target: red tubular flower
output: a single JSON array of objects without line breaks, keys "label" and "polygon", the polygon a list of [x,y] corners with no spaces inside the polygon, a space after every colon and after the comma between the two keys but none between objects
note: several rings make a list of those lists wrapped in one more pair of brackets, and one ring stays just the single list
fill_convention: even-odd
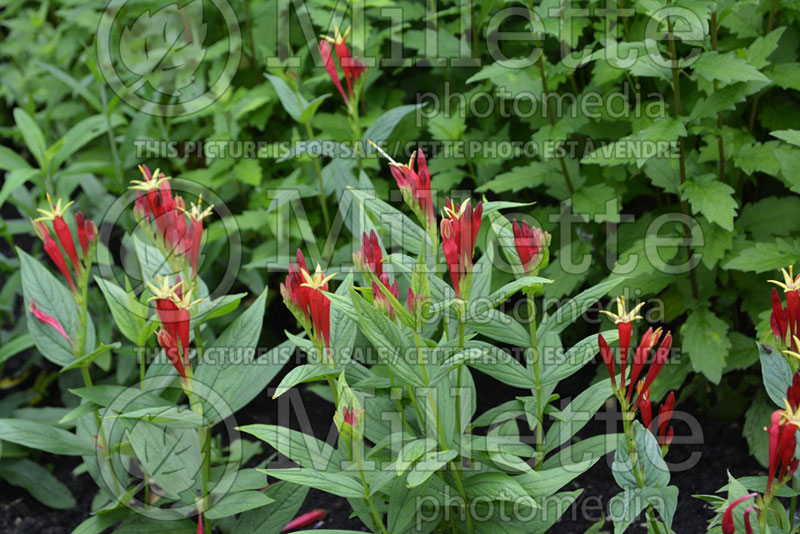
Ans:
[{"label": "red tubular flower", "polygon": [[346,104],[349,105],[349,100],[343,88],[339,79],[339,75],[333,59],[332,52],[331,43],[326,40],[321,40],[319,43],[319,52],[326,70],[329,76],[341,95]]},{"label": "red tubular flower", "polygon": [[213,211],[213,205],[201,210],[202,198],[201,194],[196,205],[193,203],[190,210],[186,212],[190,221],[190,225],[187,234],[188,242],[185,247],[185,252],[189,257],[193,277],[197,277],[199,254],[204,230],[203,226],[203,222],[206,217],[210,216]]},{"label": "red tubular flower", "polygon": [[670,445],[674,434],[673,429],[669,424],[674,410],[675,398],[674,393],[670,392],[666,400],[659,410],[657,422],[658,428],[658,441],[660,445]]},{"label": "red tubular flower", "polygon": [[653,363],[651,364],[642,389],[643,391],[647,391],[654,380],[655,380],[665,364],[670,353],[672,342],[672,338],[671,333],[668,332],[664,338],[656,353]]},{"label": "red tubular flower", "polygon": [[635,351],[633,364],[631,370],[631,377],[625,399],[630,400],[633,392],[634,386],[647,360],[651,350],[658,342],[662,333],[661,327],[654,331],[651,326],[642,337],[638,346]]},{"label": "red tubular flower", "polygon": [[323,36],[319,44],[319,50],[324,64],[329,76],[347,104],[349,105],[349,100],[342,87],[339,78],[338,71],[334,63],[331,52],[331,44],[335,46],[334,50],[345,77],[348,88],[348,93],[350,98],[354,97],[353,85],[364,72],[366,68],[363,63],[353,57],[349,48],[346,43],[347,38],[350,32],[349,28],[342,35],[336,27],[334,38]]},{"label": "red tubular flower", "polygon": [[[388,313],[393,320],[395,317],[395,311],[389,299],[385,296],[376,282],[372,282],[373,298],[373,302],[374,306],[385,313]],[[388,274],[384,273],[380,276],[379,283],[381,284],[397,299],[399,296],[399,291],[396,279],[393,284],[389,284]]]},{"label": "red tubular flower", "polygon": [[377,235],[374,230],[371,230],[369,236],[364,231],[362,235],[362,248],[353,255],[354,262],[359,269],[366,268],[373,273],[376,277],[381,278],[383,271],[383,260],[381,248],[378,239]]},{"label": "red tubular flower", "polygon": [[474,210],[468,198],[463,204],[455,204],[448,198],[445,203],[444,214],[441,224],[442,247],[447,262],[455,292],[457,297],[461,298],[462,291],[469,288],[462,287],[473,266],[472,257],[477,236],[480,228],[483,209],[482,202],[478,203]]},{"label": "red tubular flower", "polygon": [[781,483],[797,469],[798,461],[795,457],[796,437],[797,426],[794,422],[797,415],[787,406],[787,411],[777,410],[771,415],[771,424],[768,430],[769,434],[769,459],[767,493],[770,493],[773,482],[776,478]]},{"label": "red tubular flower", "polygon": [[733,510],[741,503],[747,500],[753,499],[757,497],[758,493],[751,493],[734,500],[726,509],[723,515],[722,524],[722,530],[723,534],[735,534],[735,526],[733,518]]},{"label": "red tubular flower", "polygon": [[52,238],[45,223],[33,221],[33,227],[37,234],[43,242],[44,249],[47,254],[67,281],[73,293],[77,293],[77,289],[62,253],[57,243]]},{"label": "red tubular flower", "polygon": [[613,387],[616,390],[617,386],[615,375],[615,363],[613,351],[609,346],[602,335],[603,334],[598,334],[598,342],[601,356],[608,369]]},{"label": "red tubular flower", "polygon": [[793,377],[792,384],[787,388],[786,399],[789,405],[792,410],[797,411],[800,406],[800,372],[796,372]]},{"label": "red tubular flower", "polygon": [[783,307],[779,294],[776,288],[772,288],[771,300],[772,304],[772,312],[770,318],[770,325],[776,339],[783,343],[786,339],[786,335],[788,330],[788,309]]},{"label": "red tubular flower", "polygon": [[[782,268],[783,282],[772,280],[768,281],[777,285],[783,289],[786,296],[786,319],[787,331],[790,335],[790,339],[789,343],[794,351],[800,350],[793,338],[799,335],[800,325],[800,273],[796,277],[793,272],[793,266],[790,266],[788,270]],[[782,316],[774,318],[780,329]],[[776,300],[773,295],[773,316],[776,312]],[[776,330],[773,326],[773,332]],[[778,305],[780,304],[778,299]]]},{"label": "red tubular flower", "polygon": [[[297,265],[290,263],[289,270],[285,283],[281,285],[281,293],[287,306],[299,320],[310,318],[314,330],[313,335],[318,342],[323,342],[326,348],[330,343],[330,300],[322,293],[328,290],[328,283],[335,275],[325,276],[318,264],[314,275],[309,274],[303,253],[298,249],[296,257]],[[308,327],[307,322],[304,327]]]},{"label": "red tubular flower", "polygon": [[162,329],[157,332],[157,341],[164,351],[171,364],[175,367],[182,379],[186,381],[187,377],[183,361],[181,357],[180,351],[174,337],[170,335],[166,329]]},{"label": "red tubular flower", "polygon": [[752,526],[751,526],[749,518],[751,512],[754,510],[759,514],[759,509],[754,506],[750,506],[745,510],[744,517],[744,522],[745,530],[746,534],[753,534]]},{"label": "red tubular flower", "polygon": [[[627,355],[629,350],[632,333],[632,322],[643,317],[638,315],[638,311],[643,307],[644,303],[640,303],[629,312],[626,312],[625,297],[621,296],[616,299],[617,305],[617,314],[605,310],[601,310],[614,320],[618,328],[620,349],[621,375],[621,389],[623,392],[626,388],[626,375]],[[633,378],[630,383],[633,384]]]},{"label": "red tubular flower", "polygon": [[642,420],[643,426],[649,429],[651,425],[652,421],[652,409],[648,391],[643,391],[639,396],[637,401]]},{"label": "red tubular flower", "polygon": [[34,222],[52,221],[53,229],[57,240],[69,259],[75,272],[76,277],[80,277],[81,273],[81,268],[72,233],[63,216],[68,208],[74,202],[69,202],[62,207],[60,198],[54,205],[49,194],[47,194],[47,200],[50,206],[50,210],[37,209],[43,215]]},{"label": "red tubular flower", "polygon": [[281,532],[288,532],[314,524],[319,521],[323,520],[326,516],[326,511],[322,509],[316,509],[312,511],[301,515],[295,518],[284,527]]},{"label": "red tubular flower", "polygon": [[37,320],[50,326],[56,330],[70,345],[72,345],[72,341],[58,320],[54,317],[43,312],[36,306],[35,302],[32,298],[30,301],[29,308]]},{"label": "red tubular flower", "polygon": [[538,228],[529,226],[524,220],[521,226],[516,219],[513,222],[512,227],[514,238],[514,245],[526,275],[529,275],[532,265],[536,263],[547,241],[547,234],[543,232]]},{"label": "red tubular flower", "polygon": [[137,195],[141,193],[146,200],[146,206],[142,203],[137,209],[135,205],[135,212],[142,211],[148,216],[153,215],[159,235],[166,240],[168,232],[176,232],[173,226],[177,221],[174,216],[181,214],[177,211],[180,206],[180,201],[177,205],[172,193],[168,177],[157,169],[151,174],[146,165],[140,165],[139,168],[144,180],[132,180],[131,189],[137,190]]},{"label": "red tubular flower", "polygon": [[390,170],[403,196],[404,201],[412,210],[429,231],[434,228],[436,220],[431,187],[431,176],[427,164],[427,159],[420,148],[412,154],[407,164],[398,163],[374,142],[370,141],[371,145],[390,161]]},{"label": "red tubular flower", "polygon": [[164,328],[174,342],[180,349],[180,353],[183,357],[184,366],[189,366],[189,341],[191,314],[191,308],[203,299],[191,301],[191,290],[184,295],[182,287],[183,283],[179,281],[171,286],[168,279],[159,277],[159,287],[148,284],[154,296],[150,299],[155,301],[156,309],[160,320]]},{"label": "red tubular flower", "polygon": [[293,312],[302,313],[306,320],[309,318],[308,298],[307,295],[308,289],[302,286],[305,280],[303,273],[308,273],[305,259],[300,249],[296,249],[296,263],[289,262],[289,270],[285,282],[280,287],[280,291],[283,297],[285,303]]}]

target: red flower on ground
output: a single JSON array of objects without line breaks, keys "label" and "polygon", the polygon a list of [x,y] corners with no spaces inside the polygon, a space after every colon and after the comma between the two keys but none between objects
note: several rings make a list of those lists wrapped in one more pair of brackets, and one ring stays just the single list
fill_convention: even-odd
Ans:
[{"label": "red flower on ground", "polygon": [[469,289],[464,287],[467,276],[472,273],[474,247],[480,227],[483,209],[482,202],[478,203],[474,210],[468,198],[463,204],[455,204],[448,198],[445,203],[444,214],[441,224],[442,247],[449,270],[453,286],[457,297],[460,298],[463,291]]}]

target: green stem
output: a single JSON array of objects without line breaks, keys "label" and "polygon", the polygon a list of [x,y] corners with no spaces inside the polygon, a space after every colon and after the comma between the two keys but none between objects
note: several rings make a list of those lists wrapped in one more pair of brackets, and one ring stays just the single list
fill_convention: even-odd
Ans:
[{"label": "green stem", "polygon": [[101,102],[105,113],[108,141],[113,164],[118,185],[121,186],[124,182],[123,170],[116,143],[114,136],[111,120],[111,114],[109,108],[105,85],[106,84],[100,84],[100,90]]},{"label": "green stem", "polygon": [[[318,179],[319,196],[319,201],[327,233],[330,233],[331,227],[330,218],[326,201],[326,195],[325,195],[323,179],[321,172],[321,168],[318,157],[311,156],[312,158]],[[305,125],[307,136],[310,143],[313,139],[313,131],[309,122],[306,122]]]},{"label": "green stem", "polygon": [[[681,105],[681,98],[679,78],[680,74],[680,69],[673,32],[673,24],[671,19],[668,19],[668,33],[669,47],[671,59],[673,83],[674,103],[674,108],[677,119],[682,115]],[[684,147],[684,138],[678,138],[679,162],[679,170],[681,187],[686,181],[686,171]],[[683,213],[687,223],[684,232],[684,241],[688,245],[691,240],[690,235],[689,215],[688,204],[686,200],[682,200],[681,203]],[[699,299],[699,292],[697,279],[694,266],[690,264],[690,281],[693,298]],[[690,260],[692,256],[691,250],[687,249]],[[668,5],[673,0],[667,0]]]},{"label": "green stem", "polygon": [[544,457],[543,452],[543,443],[544,437],[543,428],[544,408],[542,404],[542,387],[541,382],[539,354],[537,336],[536,313],[535,303],[533,293],[527,294],[527,301],[529,309],[529,323],[531,342],[531,364],[534,370],[535,390],[537,412],[536,417],[537,423],[536,436],[536,442],[537,458],[535,468],[537,470],[541,469]]},{"label": "green stem", "polygon": [[[748,121],[748,131],[752,133],[754,126],[759,100],[762,93],[760,90],[754,97]],[[767,27],[767,34],[771,32],[773,27],[777,6],[777,0],[772,0],[769,15]]]},{"label": "green stem", "polygon": [[361,480],[365,493],[365,501],[368,505],[373,515],[373,519],[380,529],[383,534],[387,534],[387,530],[380,515],[375,506],[370,494],[369,487],[364,472],[361,456],[359,450],[359,444],[355,444],[352,448],[354,457],[358,467]]},{"label": "green stem", "polygon": [[[723,125],[722,112],[717,112],[717,127],[718,133],[717,137],[718,145],[718,166],[719,180],[723,182],[725,181],[725,159],[724,142],[721,131]],[[711,17],[711,42],[712,50],[716,51],[718,48],[718,35],[717,12],[713,11]],[[716,93],[718,89],[718,81],[714,79],[713,86],[713,91]]]},{"label": "green stem", "polygon": [[790,532],[794,526],[796,511],[797,498],[798,486],[797,478],[792,475],[792,484],[795,494],[791,497],[790,502],[790,513],[789,517],[790,525]]}]

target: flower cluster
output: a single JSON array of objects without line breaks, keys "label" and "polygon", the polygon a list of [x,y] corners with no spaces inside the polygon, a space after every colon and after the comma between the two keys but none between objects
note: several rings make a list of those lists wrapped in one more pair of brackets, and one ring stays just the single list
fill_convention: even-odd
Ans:
[{"label": "flower cluster", "polygon": [[[334,37],[323,36],[319,44],[319,52],[327,72],[346,104],[349,104],[354,95],[353,85],[366,70],[366,66],[352,55],[346,42],[350,32],[350,27],[342,35],[336,27]],[[344,74],[348,89],[346,94],[340,80],[338,71],[333,59],[334,53]]]},{"label": "flower cluster", "polygon": [[197,276],[199,255],[204,231],[203,222],[213,211],[213,204],[202,209],[202,195],[198,196],[198,204],[192,203],[187,211],[184,198],[173,194],[168,177],[158,170],[151,173],[146,165],[141,165],[139,168],[144,180],[133,180],[131,188],[138,192],[134,207],[134,213],[137,220],[154,221],[159,241],[166,249],[166,257],[177,257],[188,263],[193,278]]},{"label": "flower cluster", "polygon": [[[94,244],[97,232],[96,226],[92,221],[85,219],[81,212],[77,212],[75,216],[75,222],[81,254],[80,259],[71,229],[64,218],[66,211],[73,202],[69,202],[62,207],[62,203],[60,199],[54,204],[48,193],[47,198],[50,210],[38,209],[42,216],[32,222],[36,235],[43,241],[44,250],[67,281],[73,293],[77,294],[77,287],[75,283],[89,267],[91,263],[90,247]],[[51,222],[55,240],[51,235],[47,225],[47,221]],[[75,275],[74,280],[67,262],[67,258]]]},{"label": "flower cluster", "polygon": [[800,335],[798,331],[800,324],[800,274],[794,276],[792,265],[788,270],[782,269],[784,281],[769,280],[783,289],[786,297],[786,307],[782,303],[776,287],[772,289],[772,311],[770,319],[771,328],[776,339],[787,346],[791,346],[791,350],[795,352],[800,351],[800,343],[796,340]]},{"label": "flower cluster", "polygon": [[155,302],[156,310],[163,328],[157,332],[157,339],[159,344],[164,350],[166,355],[183,380],[187,381],[187,374],[191,373],[189,358],[189,345],[191,314],[191,309],[203,299],[192,300],[192,290],[185,291],[184,284],[179,278],[173,286],[167,278],[158,277],[159,286],[148,284],[153,295],[150,300]]},{"label": "flower cluster", "polygon": [[[652,411],[649,398],[651,385],[661,372],[669,356],[672,344],[672,335],[668,332],[661,340],[663,331],[659,328],[654,330],[651,326],[644,334],[635,350],[628,380],[626,370],[632,335],[632,326],[634,321],[643,318],[637,314],[645,303],[640,303],[631,310],[627,311],[624,297],[617,297],[617,313],[602,311],[615,321],[618,330],[620,350],[620,384],[616,379],[616,364],[614,352],[600,333],[597,337],[601,356],[610,374],[613,389],[623,408],[634,414],[638,410],[641,414],[644,425],[649,428],[652,421]],[[664,454],[672,439],[672,429],[667,429],[674,406],[674,395],[670,394],[659,412],[656,429]],[[639,379],[653,349],[661,341],[646,375],[641,381]],[[632,398],[635,389],[636,397]]]},{"label": "flower cluster", "polygon": [[480,201],[474,209],[469,199],[460,204],[454,202],[447,197],[445,204],[444,213],[440,226],[442,241],[442,247],[449,271],[452,283],[457,297],[466,296],[471,279],[473,263],[473,253],[482,218],[483,206]]},{"label": "flower cluster", "polygon": [[389,299],[381,289],[382,285],[395,299],[399,299],[399,288],[396,280],[391,284],[388,274],[383,269],[383,263],[382,251],[375,231],[371,230],[369,236],[364,232],[362,236],[362,247],[353,256],[354,264],[371,279],[374,306],[393,319],[395,318],[395,311]]},{"label": "flower cluster", "polygon": [[324,293],[328,291],[328,282],[333,278],[334,274],[326,276],[318,264],[313,275],[308,270],[304,256],[298,248],[296,255],[296,263],[290,263],[289,270],[285,282],[281,284],[280,290],[285,304],[314,340],[324,348],[330,347],[330,301]]},{"label": "flower cluster", "polygon": [[538,228],[529,226],[527,222],[523,221],[520,225],[516,219],[514,219],[512,225],[514,240],[514,246],[523,268],[526,275],[531,275],[532,272],[536,272],[542,265],[545,260],[545,252],[550,242],[550,235]]}]

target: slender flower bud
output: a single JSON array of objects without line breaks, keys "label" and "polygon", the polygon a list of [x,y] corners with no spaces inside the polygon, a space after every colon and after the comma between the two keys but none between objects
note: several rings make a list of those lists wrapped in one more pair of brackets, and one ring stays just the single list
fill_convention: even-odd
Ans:
[{"label": "slender flower bud", "polygon": [[793,474],[797,468],[798,462],[795,457],[796,437],[800,415],[797,411],[792,409],[787,399],[786,404],[786,410],[776,410],[771,417],[771,424],[768,429],[769,435],[769,459],[767,493],[771,492],[773,483],[776,479],[780,484]]},{"label": "slender flower bud", "polygon": [[174,342],[180,349],[180,353],[183,357],[184,366],[189,366],[189,342],[191,315],[191,308],[204,299],[192,300],[192,289],[184,294],[183,289],[183,283],[179,279],[174,285],[170,285],[168,278],[159,277],[159,287],[148,284],[153,296],[150,300],[155,302],[157,313],[164,328]]},{"label": "slender flower bud", "polygon": [[658,443],[663,446],[669,446],[672,440],[671,435],[673,429],[669,425],[674,410],[675,400],[674,392],[670,392],[664,403],[659,410],[657,421]]},{"label": "slender flower bud", "polygon": [[391,303],[381,290],[377,283],[381,284],[397,299],[399,296],[399,291],[396,279],[393,284],[389,284],[388,274],[384,273],[380,277],[379,282],[372,282],[373,298],[373,305],[382,312],[388,314],[393,320],[395,317],[395,312]]},{"label": "slender flower bud", "polygon": [[323,36],[319,44],[319,48],[324,64],[329,76],[347,104],[349,105],[349,99],[345,94],[341,85],[338,72],[332,58],[331,51],[331,44],[334,44],[334,51],[344,74],[348,89],[349,98],[352,99],[354,95],[353,85],[358,79],[365,72],[366,68],[364,64],[352,56],[351,52],[346,42],[350,32],[350,28],[347,29],[344,34],[341,34],[338,28],[335,28],[335,37]]},{"label": "slender flower bud", "polygon": [[615,375],[615,364],[614,355],[612,350],[602,335],[603,334],[598,334],[598,343],[601,356],[609,372],[613,388],[616,389],[617,385]]},{"label": "slender flower bud", "polygon": [[54,329],[72,346],[72,341],[58,320],[58,319],[43,312],[37,307],[35,302],[32,298],[28,307],[38,321],[50,326]]},{"label": "slender flower bud", "polygon": [[722,525],[722,530],[723,534],[735,534],[735,526],[733,518],[733,510],[741,503],[747,500],[753,499],[757,497],[758,493],[751,493],[735,500],[728,506],[723,514]]},{"label": "slender flower bud", "polygon": [[[787,331],[790,335],[790,339],[791,349],[797,353],[800,349],[794,342],[794,337],[800,335],[800,274],[795,276],[793,272],[793,265],[787,269],[781,269],[784,281],[768,280],[783,289],[786,296],[786,319]],[[775,299],[773,295],[773,316],[776,312]],[[776,317],[776,321],[780,322],[781,317]]]},{"label": "slender flower bud", "polygon": [[198,268],[199,254],[204,230],[203,225],[203,220],[212,214],[214,206],[213,204],[204,209],[201,208],[202,200],[202,195],[200,195],[197,204],[192,203],[190,211],[184,211],[190,221],[190,225],[186,235],[188,240],[185,246],[185,252],[189,257],[193,277],[197,277]]},{"label": "slender flower bud", "polygon": [[33,226],[36,233],[43,242],[43,247],[48,256],[67,281],[73,293],[77,293],[77,289],[62,253],[56,241],[52,238],[46,225],[42,222],[33,221]]},{"label": "slender flower bud", "polygon": [[323,64],[330,78],[342,97],[346,104],[349,106],[349,100],[341,84],[336,66],[333,59],[331,43],[326,40],[321,40],[319,43],[319,52],[323,62]]},{"label": "slender flower bud", "polygon": [[181,377],[185,382],[187,378],[183,360],[181,357],[179,348],[174,338],[170,335],[166,329],[162,329],[157,332],[157,340],[159,345],[164,351],[171,364],[175,367]]},{"label": "slender flower bud", "polygon": [[750,506],[745,510],[744,517],[745,534],[753,534],[752,526],[751,526],[749,518],[751,512],[755,510],[758,515],[759,511],[758,508],[754,506]]},{"label": "slender flower bud", "polygon": [[425,295],[419,294],[414,293],[410,286],[407,293],[407,305],[409,312],[412,316],[417,317],[417,315],[422,313],[426,298],[425,299]]},{"label": "slender flower bud", "polygon": [[658,342],[662,334],[661,327],[654,331],[651,326],[642,337],[639,344],[634,353],[634,359],[631,371],[630,383],[625,397],[630,400],[633,390],[634,385],[636,383],[652,349]]},{"label": "slender flower bud", "polygon": [[650,386],[664,367],[670,353],[672,342],[672,338],[671,333],[668,332],[662,342],[656,353],[653,363],[651,364],[644,382],[643,390],[648,390]]},{"label": "slender flower bud", "polygon": [[[621,371],[621,389],[623,392],[626,388],[626,377],[627,355],[629,350],[632,333],[632,323],[638,319],[643,319],[638,314],[639,310],[643,307],[644,303],[641,303],[634,307],[630,312],[626,311],[625,297],[621,296],[616,299],[617,305],[617,314],[602,309],[600,313],[605,313],[614,320],[617,325],[619,336]],[[631,380],[631,387],[634,381]]]},{"label": "slender flower bud", "polygon": [[638,397],[638,405],[642,420],[643,426],[649,429],[652,422],[652,409],[648,391],[643,391]]},{"label": "slender flower bud", "polygon": [[368,236],[365,231],[362,235],[362,248],[353,255],[354,262],[357,267],[362,270],[370,270],[376,277],[381,278],[383,271],[383,262],[382,252],[377,235],[373,229]]}]

